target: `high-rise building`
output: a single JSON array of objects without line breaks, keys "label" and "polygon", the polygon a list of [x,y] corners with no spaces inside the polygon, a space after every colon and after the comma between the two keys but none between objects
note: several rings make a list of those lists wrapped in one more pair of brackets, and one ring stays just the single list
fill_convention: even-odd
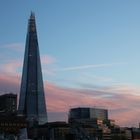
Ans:
[{"label": "high-rise building", "polygon": [[28,29],[27,33],[25,51],[24,60],[21,85],[20,92],[20,94],[18,110],[18,115],[22,115],[26,117],[29,122],[36,121],[40,124],[43,124],[47,122],[47,113],[46,108],[44,91],[42,75],[40,58],[38,42],[37,35],[35,19],[35,14],[33,13],[31,13],[31,15],[28,21]]}]

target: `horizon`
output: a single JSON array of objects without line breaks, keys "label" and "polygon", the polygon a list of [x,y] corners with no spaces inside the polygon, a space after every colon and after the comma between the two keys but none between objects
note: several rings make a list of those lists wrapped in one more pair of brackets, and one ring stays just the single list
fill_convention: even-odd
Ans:
[{"label": "horizon", "polygon": [[35,2],[32,0],[29,2],[16,2],[0,1],[1,33],[0,45],[1,49],[0,56],[2,60],[0,64],[0,92],[4,93],[9,92],[19,93],[25,45],[25,40],[27,32],[27,24],[31,11],[34,11],[36,18],[36,23],[43,75],[47,109],[49,113],[49,121],[66,120],[67,113],[71,106],[83,107],[84,106],[90,107],[102,105],[109,110],[109,118],[115,120],[117,125],[126,126],[138,126],[139,122],[140,108],[140,80],[139,76],[140,66],[140,47],[140,17],[139,19],[140,11],[139,7],[140,3],[138,0],[133,1],[129,0],[107,1],[90,0],[85,2],[84,0],[69,1],[61,0],[57,1]]}]

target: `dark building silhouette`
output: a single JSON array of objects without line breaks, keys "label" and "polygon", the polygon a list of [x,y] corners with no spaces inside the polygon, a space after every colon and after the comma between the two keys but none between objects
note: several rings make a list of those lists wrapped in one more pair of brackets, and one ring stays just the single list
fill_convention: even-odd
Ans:
[{"label": "dark building silhouette", "polygon": [[10,134],[14,133],[12,134],[18,134],[20,129],[25,128],[27,128],[27,124],[26,119],[22,116],[10,115],[6,115],[7,114],[3,115],[0,115],[0,132],[4,132],[9,134],[12,133]]},{"label": "dark building silhouette", "polygon": [[18,109],[18,115],[26,116],[26,117],[29,122],[33,122],[35,121],[39,123],[39,124],[43,124],[47,122],[47,114],[46,110],[45,99],[43,83],[41,67],[38,42],[37,35],[35,19],[35,17],[34,13],[31,13],[31,15],[28,21],[28,28],[26,42],[25,51],[23,68],[21,85],[20,92],[19,104]]},{"label": "dark building silhouette", "polygon": [[12,93],[6,93],[8,94],[4,94],[0,96],[0,115],[12,114],[16,112],[17,108],[17,95]]},{"label": "dark building silhouette", "polygon": [[86,107],[88,108],[84,107],[80,107],[78,108],[74,108],[70,109],[69,115],[69,119],[97,119],[104,120],[108,120],[108,110],[99,108],[90,108]]}]

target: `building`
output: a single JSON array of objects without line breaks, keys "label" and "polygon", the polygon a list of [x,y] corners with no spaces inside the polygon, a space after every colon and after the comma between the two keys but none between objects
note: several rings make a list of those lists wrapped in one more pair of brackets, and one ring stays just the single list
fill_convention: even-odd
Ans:
[{"label": "building", "polygon": [[29,122],[33,123],[36,122],[39,124],[43,124],[47,122],[47,113],[46,108],[44,91],[42,75],[40,58],[38,42],[37,35],[35,19],[35,14],[33,13],[31,13],[31,15],[28,21],[28,29],[27,33],[25,51],[24,60],[21,85],[20,92],[20,94],[18,110],[18,115],[21,116],[25,116]]},{"label": "building", "polygon": [[91,140],[93,138],[99,140],[101,139],[106,140],[111,140],[111,128],[114,128],[114,124],[112,123],[113,121],[108,119],[108,110],[104,109],[96,108],[90,108],[81,107],[77,108],[74,108],[70,109],[69,114],[69,120],[70,128],[74,133],[77,138],[78,135],[79,139],[81,135],[84,138],[89,138],[89,140]]},{"label": "building", "polygon": [[74,108],[70,109],[69,115],[69,119],[95,119],[104,120],[108,120],[108,111],[106,109],[92,108],[87,108],[81,107],[83,108],[80,107],[78,108]]},{"label": "building", "polygon": [[[131,128],[132,138],[134,140],[140,140],[140,128]],[[128,129],[127,128],[127,130],[128,130]],[[129,128],[129,130],[130,130],[130,129]]]},{"label": "building", "polygon": [[20,129],[25,128],[27,128],[27,123],[25,118],[21,116],[12,115],[8,116],[10,115],[6,115],[4,116],[0,116],[0,132],[5,132],[5,135],[7,133],[11,134],[9,133],[13,134],[11,133],[15,134],[18,134]]},{"label": "building", "polygon": [[0,115],[6,115],[7,113],[7,115],[11,114],[16,113],[17,107],[17,95],[12,93],[7,93],[9,94],[4,94],[0,96]]},{"label": "building", "polygon": [[73,129],[71,129],[71,124],[64,122],[52,122],[50,123],[46,123],[46,124],[41,126],[41,125],[36,128],[33,128],[31,135],[31,136],[33,139],[52,140],[81,140],[79,139],[84,140],[84,139],[87,140],[99,140],[97,135],[101,136],[100,135],[101,131],[98,131],[97,133],[96,129],[93,128],[88,126],[77,126]]}]

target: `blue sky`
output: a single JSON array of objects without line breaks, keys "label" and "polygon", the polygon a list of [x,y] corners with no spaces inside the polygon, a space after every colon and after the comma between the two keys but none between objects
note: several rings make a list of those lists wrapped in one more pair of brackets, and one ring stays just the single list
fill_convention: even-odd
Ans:
[{"label": "blue sky", "polygon": [[[93,76],[98,77],[106,77],[115,81],[119,83],[133,83],[139,85],[139,80],[138,76],[140,68],[139,64],[140,28],[140,20],[139,15],[140,11],[139,7],[140,3],[138,0],[131,1],[127,0],[118,0],[114,1],[110,0],[105,1],[101,0],[87,0],[89,1],[81,0],[52,0],[46,0],[45,2],[35,1],[29,0],[31,1],[15,1],[17,2],[9,1],[0,1],[0,14],[1,20],[0,24],[1,28],[1,38],[0,44],[3,45],[19,43],[24,47],[27,28],[27,20],[30,14],[30,11],[34,11],[36,15],[38,35],[41,54],[47,54],[55,58],[56,62],[50,66],[50,70],[55,70],[55,76],[44,76],[45,79],[49,78],[53,82],[58,82],[64,84],[62,79],[68,79],[72,77],[84,77],[83,73],[87,73]],[[74,67],[88,65],[95,65],[102,64],[114,64],[111,66],[105,66],[97,68],[90,68],[70,71],[57,71],[57,69],[61,69],[69,67]],[[85,81],[89,80],[85,75]],[[13,53],[8,57],[12,57]],[[69,83],[66,85],[70,85],[73,83]],[[92,82],[91,80],[88,82]]]},{"label": "blue sky", "polygon": [[17,74],[21,75],[23,57],[27,28],[27,22],[31,11],[35,11],[37,27],[40,51],[42,59],[43,75],[44,81],[48,80],[49,82],[62,87],[77,88],[105,87],[118,86],[123,86],[132,87],[138,90],[137,94],[139,94],[140,78],[139,74],[140,70],[140,0],[64,0],[54,0],[36,1],[32,0],[28,1],[16,1],[0,0],[0,16],[1,20],[0,25],[0,56],[1,60],[0,63],[1,67],[0,72],[2,73],[6,72],[12,74],[19,73]]}]

